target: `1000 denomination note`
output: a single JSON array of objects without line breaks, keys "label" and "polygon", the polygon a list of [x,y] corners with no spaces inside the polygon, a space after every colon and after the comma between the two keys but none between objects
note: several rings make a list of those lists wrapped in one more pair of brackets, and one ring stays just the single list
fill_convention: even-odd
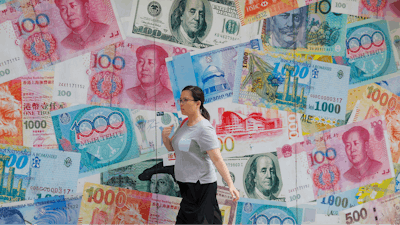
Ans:
[{"label": "1000 denomination note", "polygon": [[[0,36],[7,39],[7,42],[2,42],[2,48],[8,49],[12,46],[7,46],[11,42],[18,46],[23,53],[23,57],[19,57],[15,60],[9,58],[10,62],[16,67],[23,61],[28,72],[36,71],[52,65],[119,41],[124,39],[114,12],[113,6],[110,0],[95,1],[93,0],[86,1],[84,5],[82,2],[74,3],[75,8],[69,7],[70,2],[65,0],[59,1],[50,0],[46,1],[16,0],[6,3],[7,8],[3,12],[0,17],[0,23],[10,21],[16,36],[8,35],[6,30],[1,30]],[[9,73],[7,77],[18,77],[12,73],[18,73],[20,77],[24,74],[16,68],[9,68]]]},{"label": "1000 denomination note", "polygon": [[130,26],[132,30],[132,34],[137,34],[181,44],[192,47],[203,48],[238,40],[245,39],[254,38],[260,35],[261,31],[261,21],[244,27],[240,26],[240,21],[233,1],[195,0],[187,1],[183,0],[163,0],[151,1],[137,0],[133,2],[135,9],[131,16]]},{"label": "1000 denomination note", "polygon": [[210,122],[214,127],[219,140],[221,144],[221,153],[223,157],[240,156],[275,151],[275,147],[279,147],[283,143],[294,143],[303,140],[300,119],[300,114],[273,109],[263,108],[234,103],[231,103],[231,97],[227,99],[210,103],[205,106],[210,114]]},{"label": "1000 denomination note", "polygon": [[[325,0],[300,8],[266,19],[263,25],[262,37],[264,48],[269,50],[292,51],[296,50],[296,52],[303,53],[316,54],[334,56],[345,56],[345,43],[347,15],[343,14],[339,14],[331,12],[331,5],[330,0]],[[293,16],[297,20],[292,20]]]},{"label": "1000 denomination note", "polygon": [[354,109],[349,123],[360,121],[370,118],[382,115],[385,116],[389,137],[390,143],[390,147],[392,158],[394,163],[398,163],[400,159],[400,144],[399,133],[400,125],[399,121],[400,111],[400,97],[387,90],[376,84],[369,84],[363,94],[363,98],[360,99],[355,109]]},{"label": "1000 denomination note", "polygon": [[280,165],[291,165],[281,172],[287,191],[286,198],[289,206],[310,201],[372,183],[381,181],[390,178],[394,177],[394,170],[390,152],[388,136],[385,122],[383,117],[376,117],[359,122],[339,127],[330,130],[317,133],[311,136],[305,137],[305,141],[291,145],[285,145],[281,148],[278,148],[278,156]]},{"label": "1000 denomination note", "polygon": [[0,194],[0,203],[14,202],[17,201],[37,199],[59,195],[71,194],[76,192],[81,154],[77,153],[35,148],[31,148],[20,146],[0,144],[0,183],[2,187]]}]

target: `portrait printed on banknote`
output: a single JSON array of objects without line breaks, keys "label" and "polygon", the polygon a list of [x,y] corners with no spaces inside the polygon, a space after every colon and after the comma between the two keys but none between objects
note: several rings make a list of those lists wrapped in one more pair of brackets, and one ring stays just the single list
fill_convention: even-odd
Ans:
[{"label": "portrait printed on banknote", "polygon": [[209,2],[205,0],[175,0],[171,8],[170,15],[170,19],[169,23],[172,34],[176,39],[179,43],[184,45],[203,48],[208,46],[210,46],[201,42],[207,35],[211,28],[213,17],[212,8]]},{"label": "portrait printed on banknote", "polygon": [[285,201],[285,198],[278,198],[283,186],[280,169],[276,153],[264,153],[260,154],[254,155],[248,160],[243,172],[244,189],[249,199],[250,198],[266,200]]},{"label": "portrait printed on banknote", "polygon": [[[168,76],[165,59],[169,56],[167,52],[163,47],[153,44],[149,45],[144,45],[139,47],[134,54],[136,55],[136,73],[130,74],[131,80],[137,80],[136,85],[127,89],[126,92],[128,98],[132,100],[135,104],[145,106],[152,106],[156,105],[161,108],[164,104],[168,108],[175,103],[172,91],[166,87],[166,83],[162,81],[163,76]],[[125,82],[128,85],[132,82]],[[127,61],[130,58],[125,57]],[[128,79],[127,75],[124,76]],[[129,71],[135,71],[134,69]]]},{"label": "portrait printed on banknote", "polygon": [[81,50],[85,49],[87,45],[95,43],[101,39],[107,32],[110,26],[104,23],[95,21],[89,16],[99,9],[91,9],[95,6],[89,4],[89,0],[55,0],[55,5],[59,8],[61,17],[65,24],[71,31],[61,42],[62,46],[68,49],[75,50]]},{"label": "portrait printed on banknote", "polygon": [[181,197],[179,187],[175,179],[174,170],[174,166],[163,166],[163,160],[151,159],[153,160],[148,160],[124,167],[119,168],[105,172],[101,174],[101,184],[133,190],[142,191],[158,194],[171,196],[176,197]]},{"label": "portrait printed on banknote", "polygon": [[307,36],[306,27],[307,29],[308,6],[299,8],[268,18],[264,21],[265,37],[268,40],[264,40],[265,42],[270,44],[272,47],[288,49],[306,48],[307,42],[306,38]]}]

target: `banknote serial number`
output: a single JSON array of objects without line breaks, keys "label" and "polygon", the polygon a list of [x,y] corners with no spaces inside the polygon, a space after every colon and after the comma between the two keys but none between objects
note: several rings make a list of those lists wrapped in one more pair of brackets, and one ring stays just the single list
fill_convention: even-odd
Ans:
[{"label": "banknote serial number", "polygon": [[317,99],[329,101],[333,102],[337,102],[341,103],[343,99],[344,98],[339,98],[326,96],[313,94],[310,94],[309,97],[315,98]]},{"label": "banknote serial number", "polygon": [[2,62],[0,62],[0,67],[3,66],[8,65],[14,62],[20,61],[20,57],[16,57],[11,59],[5,60]]},{"label": "banknote serial number", "polygon": [[86,86],[81,84],[67,83],[59,83],[59,86],[63,87],[78,88],[84,89],[85,87]]}]

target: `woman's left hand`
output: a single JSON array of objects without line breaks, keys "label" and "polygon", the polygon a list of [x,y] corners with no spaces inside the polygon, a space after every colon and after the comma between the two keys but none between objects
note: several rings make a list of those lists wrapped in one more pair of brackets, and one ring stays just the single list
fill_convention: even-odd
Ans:
[{"label": "woman's left hand", "polygon": [[233,198],[233,201],[238,201],[240,197],[239,196],[239,192],[233,185],[229,187],[229,190]]}]

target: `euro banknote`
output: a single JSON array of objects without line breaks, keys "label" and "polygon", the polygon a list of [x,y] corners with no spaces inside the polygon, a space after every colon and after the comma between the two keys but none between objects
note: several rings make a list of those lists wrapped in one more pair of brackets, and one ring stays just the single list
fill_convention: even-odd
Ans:
[{"label": "euro banknote", "polygon": [[[347,102],[347,88],[350,68],[345,66],[312,60],[314,58],[322,60],[328,59],[331,57],[314,57],[310,55],[303,54],[298,58],[293,55],[280,53],[255,51],[257,50],[246,49],[243,57],[242,74],[237,74],[241,79],[236,79],[235,89],[239,94],[234,96],[233,102],[269,108],[277,108],[281,110],[340,119],[345,119],[345,113],[344,109]],[[328,79],[331,85],[326,86],[325,81]]]},{"label": "euro banknote", "polygon": [[393,48],[391,42],[390,32],[387,21],[380,20],[369,19],[353,23],[347,25],[346,40],[346,50],[345,65],[351,66],[350,83],[350,88],[355,88],[370,83],[390,78],[397,70],[396,62],[394,56]]},{"label": "euro banknote", "polygon": [[398,163],[400,159],[399,143],[398,130],[400,125],[398,119],[400,111],[400,97],[394,94],[378,85],[373,83],[374,84],[367,85],[367,89],[363,93],[363,98],[361,98],[353,111],[350,119],[348,123],[351,123],[382,115],[385,119],[387,126],[388,133],[390,142],[390,148],[393,162]]},{"label": "euro banknote", "polygon": [[278,1],[274,1],[256,0],[252,1],[244,0],[235,0],[237,11],[239,15],[240,19],[242,25],[253,23],[260,20],[271,17],[281,14],[288,14],[287,12],[292,10],[293,11],[301,7],[317,2],[317,0],[304,0],[284,1],[286,0]]},{"label": "euro banknote", "polygon": [[0,55],[0,59],[5,68],[0,73],[5,73],[0,79],[0,83],[25,75],[26,73],[36,71],[101,47],[123,40],[124,36],[119,27],[119,23],[115,15],[113,6],[110,0],[95,1],[91,0],[85,4],[76,4],[76,8],[67,8],[68,1],[44,1],[14,0],[6,3],[6,8],[0,16],[0,22],[2,27],[0,35],[3,41],[0,47],[10,53]]},{"label": "euro banknote", "polygon": [[121,108],[81,105],[76,106],[52,112],[52,118],[58,144],[58,149],[65,151],[78,152],[82,153],[81,165],[79,172],[81,177],[88,176],[95,173],[99,173],[114,168],[129,165],[135,162],[145,160],[154,157],[158,154],[165,154],[167,151],[162,142],[161,132],[164,127],[175,125],[174,130],[177,128],[179,123],[176,114],[165,112],[158,112],[146,110],[133,110]]},{"label": "euro banknote", "polygon": [[370,119],[320,132],[307,137],[305,137],[305,141],[291,145],[285,145],[277,151],[280,165],[287,165],[285,169],[281,171],[284,183],[286,187],[286,202],[291,206],[304,203],[363,186],[394,177],[394,170],[390,152],[390,147],[386,125],[385,121],[383,117],[376,117]]},{"label": "euro banknote", "polygon": [[51,150],[11,145],[6,145],[0,144],[0,184],[1,188],[0,199],[0,203],[17,202],[15,201],[31,200],[50,197],[57,195],[71,194],[76,192],[81,153],[66,152]]},{"label": "euro banknote", "polygon": [[82,196],[82,194],[71,194],[67,195],[64,195],[33,200],[28,200],[12,203],[4,203],[0,209],[0,223],[3,224],[77,224]]},{"label": "euro banknote", "polygon": [[[241,197],[246,198],[265,200],[284,202],[285,200],[285,196],[284,185],[281,173],[281,168],[283,168],[279,163],[276,152],[271,152],[269,153],[265,153],[236,157],[224,158],[224,161],[228,169],[234,185],[238,189],[241,194]],[[227,183],[223,179],[219,173],[217,173],[217,181],[218,185],[227,187]]]},{"label": "euro banknote", "polygon": [[204,48],[221,44],[250,39],[259,38],[261,31],[262,21],[246,26],[241,26],[238,14],[233,1],[199,0],[190,1],[174,0],[158,0],[154,1],[138,0],[133,0],[130,18],[130,31],[127,35],[136,34],[183,45],[198,48]]},{"label": "euro banknote", "polygon": [[57,143],[50,114],[51,111],[67,107],[71,104],[52,101],[53,86],[54,78],[54,70],[50,69],[30,73],[26,75],[4,83],[0,85],[0,144],[21,145],[28,147],[35,147],[49,149],[57,149]]},{"label": "euro banknote", "polygon": [[304,207],[288,207],[285,203],[273,201],[265,200],[259,200],[253,199],[243,198],[238,201],[236,220],[236,224],[297,224],[310,223],[315,222],[316,216],[316,209],[312,208]]},{"label": "euro banknote", "polygon": [[235,156],[241,156],[261,153],[275,151],[276,147],[280,147],[281,143],[293,143],[304,140],[302,134],[302,129],[300,121],[300,114],[275,109],[261,108],[242,104],[232,103],[231,97],[204,105],[210,115],[210,121],[215,129],[221,145],[221,155],[225,158]]},{"label": "euro banknote", "polygon": [[389,0],[380,2],[378,1],[374,1],[358,0],[354,1],[346,0],[332,0],[332,11],[337,13],[341,13],[353,15],[362,17],[382,19],[389,21],[393,21],[400,22],[400,4],[395,0]]},{"label": "euro banknote", "polygon": [[400,205],[400,193],[398,192],[379,199],[345,210],[339,213],[340,217],[340,223],[353,224],[396,224],[400,223],[399,216],[399,212],[398,208]]},{"label": "euro banknote", "polygon": [[[145,224],[174,224],[180,207],[181,198],[152,193],[133,190],[96,184],[85,183],[78,224]],[[217,200],[219,204],[222,216],[222,220],[224,224],[232,224],[234,221],[237,203],[233,202],[231,194],[229,192],[228,188],[218,187],[217,192]]]},{"label": "euro banknote", "polygon": [[191,51],[193,48],[163,41],[156,41],[136,36],[137,37],[129,37],[122,42],[116,43],[56,65],[55,68],[55,86],[53,94],[53,99],[59,101],[85,104],[127,108],[176,112],[176,108],[169,76],[165,63],[165,58],[174,56]]},{"label": "euro banknote", "polygon": [[[346,31],[347,15],[335,13],[331,11],[331,0],[324,0],[296,9],[287,12],[264,20],[262,34],[262,38],[264,49],[275,51],[294,51],[300,53],[315,54],[333,56],[344,56],[346,47],[345,43]],[[294,15],[296,19],[293,23],[293,27],[288,28],[287,25],[292,24],[291,20]],[[286,29],[290,29],[290,32],[286,32]]]}]

